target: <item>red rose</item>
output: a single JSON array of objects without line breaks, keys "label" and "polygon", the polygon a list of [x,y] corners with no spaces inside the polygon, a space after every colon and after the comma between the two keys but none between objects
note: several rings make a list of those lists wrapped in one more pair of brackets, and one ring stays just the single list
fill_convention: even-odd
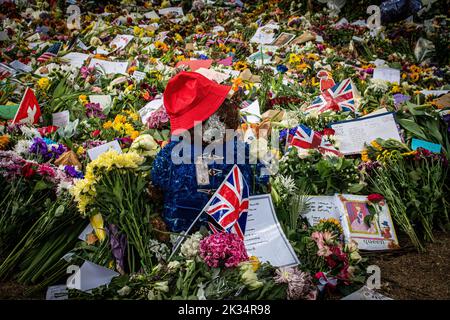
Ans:
[{"label": "red rose", "polygon": [[371,194],[367,196],[368,201],[373,202],[380,202],[380,201],[384,200],[384,196],[380,194],[378,194],[374,193],[376,194]]},{"label": "red rose", "polygon": [[98,128],[96,131],[95,129],[92,133],[93,138],[94,137],[98,136],[101,132]]},{"label": "red rose", "polygon": [[325,128],[324,130],[323,128],[323,133],[321,134],[328,136],[333,135],[335,134],[335,130],[331,128]]},{"label": "red rose", "polygon": [[21,171],[22,175],[26,178],[30,178],[31,177],[35,174],[35,170],[33,168],[33,164],[31,163],[27,163],[22,167]]}]

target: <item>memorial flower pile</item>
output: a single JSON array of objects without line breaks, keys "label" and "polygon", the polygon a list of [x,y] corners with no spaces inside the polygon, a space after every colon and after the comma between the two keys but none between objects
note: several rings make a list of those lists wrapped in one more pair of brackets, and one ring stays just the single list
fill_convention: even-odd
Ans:
[{"label": "memorial flower pile", "polygon": [[[336,218],[341,213],[330,210],[325,218],[311,221],[306,213],[312,211],[309,197],[345,194],[367,196],[367,211],[347,208],[350,221],[360,219],[368,226],[379,216],[378,205],[387,205],[394,225],[378,225],[380,234],[394,234],[392,227],[419,251],[436,239],[436,230],[449,231],[448,171],[450,120],[449,85],[450,75],[448,15],[437,2],[421,11],[398,4],[396,9],[380,7],[380,26],[374,29],[366,12],[371,1],[346,2],[341,8],[318,1],[276,1],[191,1],[122,1],[107,5],[83,1],[72,1],[82,11],[74,30],[64,17],[68,4],[57,2],[29,1],[26,9],[20,2],[6,1],[0,15],[0,252],[0,279],[33,286],[38,291],[66,280],[68,265],[88,262],[118,273],[115,278],[91,291],[69,288],[69,299],[325,299],[364,285],[366,256],[348,234],[352,228]],[[167,195],[159,192],[151,175],[155,157],[174,141],[168,105],[164,95],[169,80],[183,71],[196,72],[213,81],[232,87],[226,103],[239,114],[237,138],[247,143],[253,170],[267,169],[269,185],[251,190],[251,194],[270,194],[276,220],[272,226],[288,244],[299,261],[279,268],[271,247],[269,256],[253,253],[247,237],[225,232],[212,232],[203,227],[187,234],[172,233],[164,221]],[[170,179],[174,187],[185,188],[183,179],[198,180],[180,166],[182,180]],[[380,116],[392,117],[390,122],[376,123]],[[209,166],[207,175],[216,178],[217,170]],[[199,193],[207,190],[196,184]],[[182,210],[193,210],[188,203]]]}]

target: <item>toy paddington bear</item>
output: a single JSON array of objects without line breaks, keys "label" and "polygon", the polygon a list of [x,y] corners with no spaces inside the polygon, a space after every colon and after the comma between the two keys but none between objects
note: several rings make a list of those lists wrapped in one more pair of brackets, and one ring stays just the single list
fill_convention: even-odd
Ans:
[{"label": "toy paddington bear", "polygon": [[[264,174],[263,164],[249,164],[249,146],[235,135],[230,137],[230,129],[235,130],[240,125],[239,111],[227,97],[232,87],[220,85],[198,73],[182,71],[169,81],[163,95],[164,104],[170,120],[171,130],[171,142],[164,147],[155,158],[151,174],[153,186],[161,190],[164,198],[164,207],[163,218],[168,228],[173,232],[181,232],[188,229],[235,164],[237,164],[250,189],[250,194],[263,185],[267,184],[268,176]],[[208,220],[205,213],[196,224],[196,228]]]}]

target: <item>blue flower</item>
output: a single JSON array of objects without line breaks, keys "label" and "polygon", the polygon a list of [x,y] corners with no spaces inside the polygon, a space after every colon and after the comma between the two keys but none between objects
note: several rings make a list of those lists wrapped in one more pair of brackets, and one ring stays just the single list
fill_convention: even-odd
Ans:
[{"label": "blue flower", "polygon": [[287,72],[288,68],[284,65],[278,65],[276,68],[277,71],[281,73],[283,73]]}]

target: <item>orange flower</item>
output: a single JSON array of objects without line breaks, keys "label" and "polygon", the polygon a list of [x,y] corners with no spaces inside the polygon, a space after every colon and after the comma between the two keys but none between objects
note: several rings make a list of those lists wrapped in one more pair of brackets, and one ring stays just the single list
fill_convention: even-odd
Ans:
[{"label": "orange flower", "polygon": [[241,78],[236,78],[232,80],[232,90],[234,91],[238,91],[239,87],[243,86],[243,82]]},{"label": "orange flower", "polygon": [[0,136],[0,150],[5,150],[10,141],[9,136],[5,135],[1,135],[3,136]]}]

